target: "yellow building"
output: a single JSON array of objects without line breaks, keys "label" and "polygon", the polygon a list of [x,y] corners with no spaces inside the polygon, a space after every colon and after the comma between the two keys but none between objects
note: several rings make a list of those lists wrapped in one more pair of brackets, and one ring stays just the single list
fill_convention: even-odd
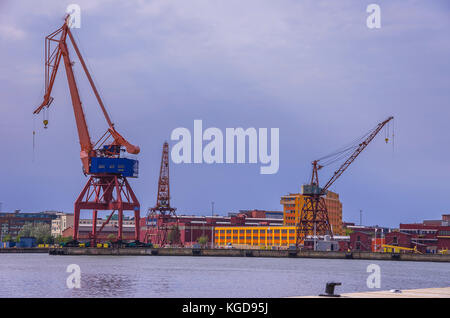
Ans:
[{"label": "yellow building", "polygon": [[295,226],[290,226],[231,226],[227,227],[215,227],[215,244],[219,246],[223,246],[229,243],[235,246],[238,245],[243,245],[265,247],[278,246],[283,247],[287,247],[292,244],[296,244]]},{"label": "yellow building", "polygon": [[[304,195],[297,193],[283,196],[280,202],[283,206],[284,215],[283,222],[284,226],[295,226],[300,216],[301,211],[304,204]],[[332,229],[334,235],[344,235],[343,231],[342,218],[342,204],[339,200],[339,194],[329,191],[328,192],[324,199],[327,207],[329,219]]]}]

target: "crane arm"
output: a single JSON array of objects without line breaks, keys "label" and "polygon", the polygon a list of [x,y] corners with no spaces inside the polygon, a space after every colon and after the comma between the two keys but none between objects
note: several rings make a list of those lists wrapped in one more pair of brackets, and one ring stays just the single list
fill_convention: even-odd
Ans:
[{"label": "crane arm", "polygon": [[[82,104],[75,78],[70,58],[66,40],[69,29],[66,18],[64,25],[59,29],[46,37],[46,90],[42,104],[34,111],[34,114],[38,114],[44,107],[49,107],[53,99],[51,94],[54,83],[61,59],[63,59],[71,97],[78,132],[80,145],[81,147],[80,156],[85,174],[89,172],[89,157],[92,156],[93,147],[89,133],[85,116],[82,106]],[[56,42],[57,46],[51,51],[51,42]],[[60,35],[58,40],[58,35]]]},{"label": "crane arm", "polygon": [[[53,100],[51,94],[61,59],[63,59],[70,91],[72,102],[79,138],[81,149],[80,156],[83,166],[84,173],[89,173],[89,164],[90,158],[96,156],[94,146],[91,140],[87,124],[74,74],[67,44],[67,36],[68,36],[79,59],[109,127],[108,132],[114,139],[113,145],[124,146],[129,153],[138,154],[140,151],[139,147],[133,145],[117,132],[108,114],[101,98],[97,90],[83,58],[70,30],[68,23],[69,16],[67,16],[63,26],[51,34],[46,37],[45,64],[45,92],[44,99],[40,106],[35,109],[34,114],[38,114],[45,108],[49,108]],[[57,42],[56,46],[52,51],[51,44]]]},{"label": "crane arm", "polygon": [[[339,178],[348,167],[359,155],[367,146],[387,123],[393,119],[392,116],[377,125],[376,127],[362,143],[360,143],[356,150],[352,154],[340,167],[338,170],[336,170],[331,178],[325,185],[322,189],[321,192],[322,195],[326,193],[327,189]],[[315,161],[316,165],[318,161]]]}]

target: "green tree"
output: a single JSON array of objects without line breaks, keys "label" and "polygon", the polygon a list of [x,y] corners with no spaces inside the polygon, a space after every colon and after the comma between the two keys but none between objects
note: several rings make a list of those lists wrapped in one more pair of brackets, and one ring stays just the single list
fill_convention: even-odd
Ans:
[{"label": "green tree", "polygon": [[198,238],[197,241],[200,245],[205,246],[208,242],[209,240],[207,236],[202,236]]},{"label": "green tree", "polygon": [[43,243],[48,244],[53,244],[54,242],[54,237],[52,235],[46,234],[43,239]]},{"label": "green tree", "polygon": [[63,237],[60,235],[59,235],[55,237],[54,240],[54,244],[61,244],[63,241]]},{"label": "green tree", "polygon": [[6,234],[5,237],[4,235],[2,241],[4,242],[8,242],[12,240],[12,238],[10,234]]},{"label": "green tree", "polygon": [[351,233],[353,233],[353,230],[348,228],[345,229],[345,234],[346,236],[350,236]]},{"label": "green tree", "polygon": [[73,240],[73,237],[71,236],[67,236],[69,237],[62,237],[62,241],[63,243],[67,243]]},{"label": "green tree", "polygon": [[42,244],[46,240],[52,240],[49,238],[51,235],[51,229],[49,224],[41,223],[26,223],[18,233],[18,237],[35,237],[38,244]]},{"label": "green tree", "polygon": [[116,237],[114,234],[109,234],[107,237],[107,239],[111,242],[115,241]]},{"label": "green tree", "polygon": [[32,236],[33,228],[34,227],[33,223],[26,223],[21,229],[18,234],[18,236],[25,237],[30,237]]}]

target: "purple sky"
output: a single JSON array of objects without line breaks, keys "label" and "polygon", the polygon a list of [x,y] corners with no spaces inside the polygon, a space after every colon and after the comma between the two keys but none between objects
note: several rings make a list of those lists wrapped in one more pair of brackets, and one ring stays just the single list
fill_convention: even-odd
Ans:
[{"label": "purple sky", "polygon": [[[141,203],[142,214],[155,203],[162,143],[170,138],[171,131],[179,126],[193,130],[193,119],[202,119],[204,127],[280,128],[280,169],[276,175],[259,175],[259,164],[235,165],[171,164],[172,203],[180,213],[209,214],[213,200],[216,213],[223,214],[241,209],[281,210],[280,195],[300,191],[300,185],[308,181],[312,160],[327,154],[361,135],[390,115],[395,116],[395,147],[384,144],[384,135],[379,136],[331,188],[342,196],[344,220],[359,222],[359,209],[363,210],[364,223],[394,226],[403,223],[439,218],[442,213],[448,213],[450,201],[448,181],[450,174],[449,151],[450,85],[450,5],[447,0],[331,1],[271,1],[267,0],[225,1],[164,0],[150,1],[10,1],[0,0],[0,80],[1,112],[0,139],[2,147],[0,200],[4,211],[19,209],[28,212],[52,209],[70,212],[86,179],[81,173],[78,139],[64,69],[60,70],[54,89],[49,129],[42,129],[42,116],[33,117],[32,111],[42,101],[44,80],[43,71],[44,37],[60,27],[67,4],[78,3],[82,10],[82,27],[74,32],[110,114],[118,130],[131,142],[140,146],[140,178],[130,180]],[[85,110],[93,139],[100,137],[107,127],[80,70],[80,62],[75,67]],[[371,2],[381,5],[382,29],[368,29],[366,8]],[[37,132],[33,162],[32,133],[34,126]],[[321,173],[322,184],[330,177],[332,170]]]}]

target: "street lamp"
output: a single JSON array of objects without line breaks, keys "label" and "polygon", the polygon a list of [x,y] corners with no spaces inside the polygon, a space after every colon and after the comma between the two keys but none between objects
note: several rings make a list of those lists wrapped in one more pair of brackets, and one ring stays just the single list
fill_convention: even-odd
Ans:
[{"label": "street lamp", "polygon": [[211,217],[212,215],[211,222],[211,248],[214,248],[214,228],[213,224],[214,210],[214,201],[212,201],[211,203],[212,211]]}]

